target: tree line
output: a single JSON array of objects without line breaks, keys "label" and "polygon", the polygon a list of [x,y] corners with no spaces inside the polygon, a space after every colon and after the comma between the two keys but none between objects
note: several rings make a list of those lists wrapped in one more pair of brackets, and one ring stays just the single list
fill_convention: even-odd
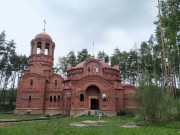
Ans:
[{"label": "tree line", "polygon": [[158,18],[154,23],[156,26],[155,34],[147,41],[142,43],[140,47],[139,52],[137,56],[138,60],[138,64],[140,64],[140,68],[137,73],[139,73],[138,78],[140,78],[139,85],[136,92],[135,97],[136,102],[138,106],[137,111],[140,117],[147,121],[180,121],[180,61],[180,0],[164,0],[162,1],[158,0]]},{"label": "tree line", "polygon": [[[16,45],[13,39],[9,41],[7,40],[6,39],[5,31],[4,31],[0,33],[0,106],[0,110],[6,109],[12,109],[14,102],[15,104],[16,97],[16,93],[17,87],[16,89],[17,84],[17,80],[22,74],[24,69],[27,65],[28,61],[28,58],[24,55],[18,55],[15,49],[16,49]],[[8,105],[8,108],[7,107]]]},{"label": "tree line", "polygon": [[[113,54],[109,57],[106,52],[102,51],[98,52],[96,59],[102,60],[105,62],[110,63],[111,66],[118,65],[120,66],[120,73],[122,81],[127,83],[127,82],[131,84],[138,85],[143,76],[146,75],[148,79],[147,80],[147,84],[154,84],[167,90],[168,88],[168,92],[176,98],[180,96],[180,90],[179,92],[180,84],[180,0],[165,0],[159,1],[158,5],[159,13],[157,13],[157,20],[153,23],[156,25],[155,34],[150,35],[149,40],[141,43],[139,48],[136,46],[129,51],[121,51],[119,47],[115,48]],[[82,49],[82,51],[77,52],[77,57],[74,51],[70,51],[67,55],[59,58],[56,70],[65,76],[66,71],[66,67],[69,65],[74,66],[88,58],[93,57],[88,53],[87,49]]]}]

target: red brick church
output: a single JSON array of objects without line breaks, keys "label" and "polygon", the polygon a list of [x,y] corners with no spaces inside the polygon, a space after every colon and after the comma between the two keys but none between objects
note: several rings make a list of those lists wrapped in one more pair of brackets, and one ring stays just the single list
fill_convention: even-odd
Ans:
[{"label": "red brick church", "polygon": [[134,104],[130,97],[130,96],[135,90],[134,86],[126,84],[121,84],[119,73],[120,71],[119,66],[112,67],[105,63],[94,58],[88,59],[84,62],[80,63],[75,67],[69,65],[67,68],[67,77],[63,77],[60,75],[53,73],[53,64],[54,56],[55,44],[52,39],[48,34],[44,33],[39,33],[31,42],[31,51],[27,68],[24,70],[24,74],[19,78],[15,113],[18,114],[55,114],[76,115],[87,112],[90,113],[95,110],[103,112],[108,115],[115,116],[118,112],[123,111],[129,111],[134,109]]}]

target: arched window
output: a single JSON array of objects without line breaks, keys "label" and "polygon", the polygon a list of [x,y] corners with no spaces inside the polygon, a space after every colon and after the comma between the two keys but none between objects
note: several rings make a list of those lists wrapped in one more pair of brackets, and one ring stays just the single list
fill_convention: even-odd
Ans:
[{"label": "arched window", "polygon": [[52,96],[50,96],[50,102],[52,102]]},{"label": "arched window", "polygon": [[60,102],[60,96],[58,96],[58,102]]},{"label": "arched window", "polygon": [[94,65],[92,65],[92,72],[94,72]]},{"label": "arched window", "polygon": [[55,86],[57,86],[57,80],[55,80]]},{"label": "arched window", "polygon": [[90,67],[88,67],[88,72],[90,72]]},{"label": "arched window", "polygon": [[50,81],[46,80],[46,84],[49,84],[49,82]]},{"label": "arched window", "polygon": [[64,83],[62,83],[61,87],[64,88]]},{"label": "arched window", "polygon": [[107,100],[107,98],[106,94],[102,94],[102,100],[105,101]]},{"label": "arched window", "polygon": [[84,94],[80,94],[80,101],[84,101]]},{"label": "arched window", "polygon": [[96,67],[96,72],[98,72],[98,67]]},{"label": "arched window", "polygon": [[45,50],[45,55],[49,55],[49,47],[50,47],[49,43],[46,43]]},{"label": "arched window", "polygon": [[29,102],[31,102],[31,96],[29,96]]},{"label": "arched window", "polygon": [[39,42],[37,44],[37,54],[40,54],[41,52],[41,44],[43,43]]},{"label": "arched window", "polygon": [[33,84],[33,80],[31,78],[30,83],[31,87]]},{"label": "arched window", "polygon": [[56,102],[56,96],[54,96],[54,102]]},{"label": "arched window", "polygon": [[32,43],[31,50],[31,55],[35,53],[33,52],[34,50],[34,43]]}]

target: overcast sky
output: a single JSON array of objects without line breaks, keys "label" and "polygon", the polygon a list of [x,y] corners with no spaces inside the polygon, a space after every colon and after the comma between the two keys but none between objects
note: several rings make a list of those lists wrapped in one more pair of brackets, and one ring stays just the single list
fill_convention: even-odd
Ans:
[{"label": "overcast sky", "polygon": [[114,49],[118,47],[121,51],[133,49],[135,43],[139,46],[142,41],[146,41],[149,39],[150,35],[154,33],[155,27],[156,26],[152,23],[157,20],[156,15],[157,17],[157,0],[48,0],[0,0],[1,5],[0,12],[0,32],[4,30],[6,31],[7,38],[8,40],[15,39],[18,54],[24,54],[29,56],[30,52],[30,42],[35,36],[43,31],[43,20],[46,20],[47,23],[46,28],[46,33],[51,36],[56,45],[55,52],[55,64],[57,61],[58,57],[66,55],[69,51],[74,50],[75,52],[80,51],[83,49],[87,49],[89,53],[93,54],[93,41],[94,43],[94,53],[96,56],[99,51],[105,51],[109,55],[113,54]]}]

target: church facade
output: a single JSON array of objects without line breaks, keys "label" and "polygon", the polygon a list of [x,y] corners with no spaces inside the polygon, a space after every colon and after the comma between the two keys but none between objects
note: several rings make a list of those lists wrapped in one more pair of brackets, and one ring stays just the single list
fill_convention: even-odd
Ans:
[{"label": "church facade", "polygon": [[131,95],[135,92],[135,87],[131,85],[126,84],[122,84],[120,78],[119,73],[120,71],[119,66],[112,67],[105,63],[96,59],[92,58],[78,64],[77,66],[73,67],[70,64],[67,68],[67,76],[63,77],[57,74],[53,73],[53,64],[54,56],[55,44],[52,39],[48,34],[44,33],[39,33],[31,42],[31,51],[27,68],[24,70],[24,74],[18,79],[18,85],[15,114],[56,114],[73,115],[77,115],[86,111],[97,110],[101,111],[109,115],[114,116],[119,112],[124,111],[131,111],[135,108],[135,104],[131,99]]}]

